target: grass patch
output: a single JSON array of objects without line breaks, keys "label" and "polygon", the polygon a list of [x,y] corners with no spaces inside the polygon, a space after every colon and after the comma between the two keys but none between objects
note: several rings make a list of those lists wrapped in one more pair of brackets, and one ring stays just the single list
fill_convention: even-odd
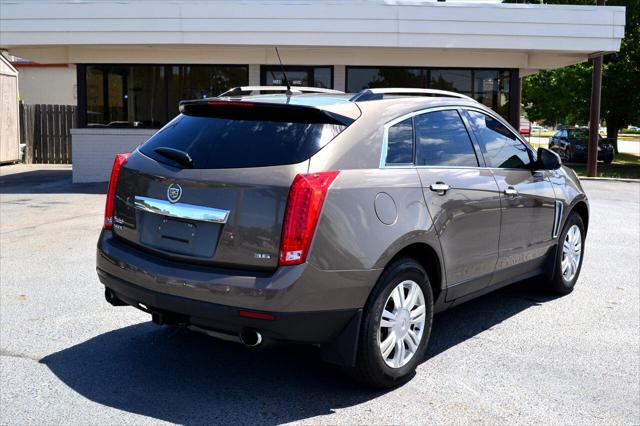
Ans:
[{"label": "grass patch", "polygon": [[528,136],[537,137],[549,137],[553,136],[556,132],[557,131],[548,131],[544,132],[530,131],[532,132],[528,135],[525,135],[525,137],[530,137]]},{"label": "grass patch", "polygon": [[[640,179],[640,165],[622,164],[617,164],[613,163],[609,165],[598,163],[597,172],[598,177],[629,179]],[[567,164],[567,166],[575,170],[578,176],[587,176],[586,164]]]},{"label": "grass patch", "polygon": [[[631,153],[621,153],[616,155],[612,164],[605,164],[598,161],[597,172],[598,177],[620,178],[627,179],[640,179],[640,155]],[[576,171],[579,176],[587,176],[587,168],[586,164],[576,164],[570,163],[566,165]]]},{"label": "grass patch", "polygon": [[615,156],[613,164],[630,165],[640,165],[640,154],[630,153],[620,153]]}]

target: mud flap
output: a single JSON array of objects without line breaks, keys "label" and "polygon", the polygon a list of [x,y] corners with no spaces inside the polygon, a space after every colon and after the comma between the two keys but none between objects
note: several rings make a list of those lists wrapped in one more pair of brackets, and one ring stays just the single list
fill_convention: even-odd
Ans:
[{"label": "mud flap", "polygon": [[545,273],[543,274],[544,278],[548,280],[552,280],[554,276],[557,266],[557,262],[558,246],[556,243],[548,255],[545,261],[544,267]]},{"label": "mud flap", "polygon": [[362,313],[362,309],[359,309],[339,335],[330,342],[321,346],[321,359],[326,362],[338,365],[344,367],[354,367],[356,363],[356,359],[358,347],[359,336],[361,327]]}]

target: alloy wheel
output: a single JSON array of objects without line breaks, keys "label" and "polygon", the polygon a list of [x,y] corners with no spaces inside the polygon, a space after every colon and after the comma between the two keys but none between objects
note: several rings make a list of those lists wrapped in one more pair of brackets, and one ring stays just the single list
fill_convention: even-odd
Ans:
[{"label": "alloy wheel", "polygon": [[563,245],[563,251],[561,265],[563,279],[568,282],[572,281],[576,275],[579,267],[582,253],[582,240],[580,228],[574,224],[570,228],[566,234]]},{"label": "alloy wheel", "polygon": [[383,308],[378,333],[378,344],[383,359],[390,368],[400,368],[407,364],[414,356],[421,342],[424,330],[426,318],[426,308],[424,295],[422,290],[416,282],[411,280],[405,280],[397,285],[390,294]]}]

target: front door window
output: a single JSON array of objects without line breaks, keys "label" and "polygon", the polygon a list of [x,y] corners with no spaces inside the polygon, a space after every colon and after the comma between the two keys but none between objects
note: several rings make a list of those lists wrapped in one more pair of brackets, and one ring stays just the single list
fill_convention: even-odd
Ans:
[{"label": "front door window", "polygon": [[471,126],[477,137],[484,155],[487,166],[495,168],[506,168],[529,169],[531,164],[531,155],[529,150],[516,135],[496,119],[486,114],[475,111],[468,111],[470,118]]}]

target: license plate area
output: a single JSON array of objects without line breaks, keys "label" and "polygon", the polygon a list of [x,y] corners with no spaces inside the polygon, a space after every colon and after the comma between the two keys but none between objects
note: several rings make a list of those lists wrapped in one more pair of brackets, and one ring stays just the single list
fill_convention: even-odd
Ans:
[{"label": "license plate area", "polygon": [[161,239],[165,239],[189,245],[196,236],[197,226],[193,223],[170,219],[165,216],[158,228],[158,230]]},{"label": "license plate area", "polygon": [[140,232],[140,243],[156,250],[204,259],[210,259],[214,256],[222,224],[196,221],[188,221],[148,212],[138,211],[138,224]]}]

